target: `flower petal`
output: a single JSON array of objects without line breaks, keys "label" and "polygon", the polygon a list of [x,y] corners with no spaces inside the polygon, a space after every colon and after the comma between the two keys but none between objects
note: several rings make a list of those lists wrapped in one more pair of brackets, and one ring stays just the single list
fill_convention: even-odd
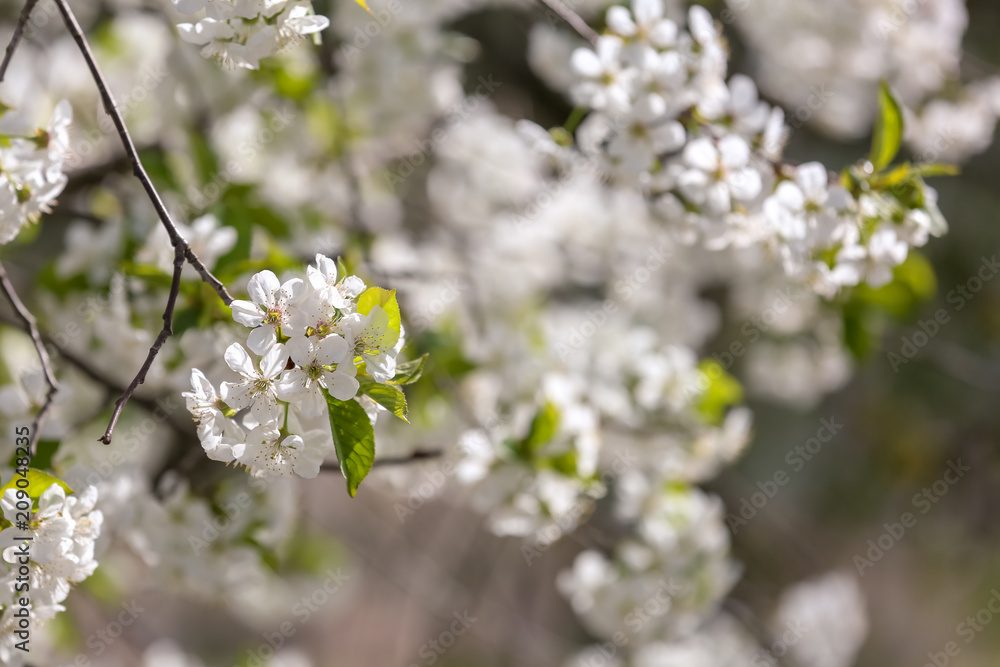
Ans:
[{"label": "flower petal", "polygon": [[233,319],[237,322],[248,327],[258,327],[264,320],[263,313],[258,305],[250,301],[242,300],[234,300],[230,305],[232,311]]},{"label": "flower petal", "polygon": [[268,306],[273,304],[273,296],[280,288],[280,283],[274,273],[269,270],[264,270],[254,275],[250,280],[248,284],[248,293],[254,303],[263,306]]},{"label": "flower petal", "polygon": [[266,353],[276,343],[277,339],[276,331],[273,326],[266,325],[260,326],[252,330],[249,335],[247,341],[247,345],[255,354],[262,355]]},{"label": "flower petal", "polygon": [[270,348],[263,357],[260,362],[260,366],[262,374],[265,378],[274,378],[287,366],[288,354],[287,349],[284,344],[277,343]]},{"label": "flower petal", "polygon": [[225,361],[230,368],[245,377],[251,377],[257,375],[250,357],[246,350],[238,343],[233,343],[227,349],[224,355]]}]

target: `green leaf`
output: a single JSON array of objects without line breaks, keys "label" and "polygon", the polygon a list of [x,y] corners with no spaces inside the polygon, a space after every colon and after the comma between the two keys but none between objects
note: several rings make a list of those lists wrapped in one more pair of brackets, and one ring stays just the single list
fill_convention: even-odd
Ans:
[{"label": "green leaf", "polygon": [[544,467],[549,467],[566,476],[574,476],[578,473],[577,464],[577,454],[575,450],[571,450],[549,458],[542,462]]},{"label": "green leaf", "polygon": [[416,382],[422,375],[425,364],[428,357],[427,352],[417,359],[397,365],[395,374],[390,382],[397,385],[408,385]]},{"label": "green leaf", "polygon": [[[389,324],[387,334],[381,343],[391,348],[398,340],[401,329],[401,318],[395,290],[389,290],[379,287],[371,287],[359,296],[357,304],[357,312],[363,315],[368,315],[375,306],[380,306],[387,314],[389,318]],[[390,331],[395,335],[389,334]]]},{"label": "green leaf", "polygon": [[359,6],[361,6],[364,10],[370,14],[371,14],[371,10],[368,7],[366,0],[355,0]]},{"label": "green leaf", "polygon": [[[25,476],[16,471],[10,480],[0,488],[0,497],[6,490],[20,488],[24,490],[30,498],[37,499],[54,484],[59,484],[68,495],[74,491],[63,481],[43,471],[33,468],[28,468]],[[18,486],[16,482],[20,479],[27,479],[28,483],[26,487],[24,485]]]},{"label": "green leaf", "polygon": [[887,83],[883,81],[879,90],[879,115],[876,122],[869,159],[876,171],[881,170],[888,166],[896,156],[901,145],[903,133],[903,117],[899,104],[893,96]]},{"label": "green leaf", "polygon": [[341,401],[332,397],[327,390],[322,389],[327,403],[332,435],[339,464],[347,483],[347,491],[352,498],[356,495],[358,488],[369,472],[374,461],[375,446],[373,429],[367,414],[360,404],[355,400]]},{"label": "green leaf", "polygon": [[961,169],[958,165],[954,165],[939,163],[928,163],[916,165],[912,168],[911,173],[914,177],[923,178],[937,176],[949,176],[960,175]]},{"label": "green leaf", "polygon": [[741,385],[734,377],[727,373],[723,366],[717,361],[713,359],[705,359],[699,365],[699,369],[707,383],[707,387],[696,405],[696,409],[710,424],[719,425],[723,422],[727,408],[742,401],[743,397],[743,390]]},{"label": "green leaf", "polygon": [[401,389],[396,384],[381,384],[366,376],[359,376],[360,392],[366,395],[404,421],[408,422],[407,415],[407,405],[405,395]]},{"label": "green leaf", "polygon": [[545,445],[552,441],[558,432],[560,417],[558,409],[552,402],[546,402],[538,411],[532,420],[528,433],[525,438],[515,444],[515,452],[521,458],[528,461],[533,460],[537,452]]},{"label": "green leaf", "polygon": [[893,269],[893,280],[877,289],[864,284],[858,285],[850,294],[851,302],[882,311],[902,322],[914,316],[922,304],[932,299],[937,292],[937,282],[933,267],[927,258],[915,250],[911,250],[904,262]]},{"label": "green leaf", "polygon": [[960,167],[953,165],[933,163],[914,165],[908,162],[894,168],[886,173],[873,175],[868,181],[873,189],[888,189],[920,178],[937,176],[956,175],[960,174]]}]

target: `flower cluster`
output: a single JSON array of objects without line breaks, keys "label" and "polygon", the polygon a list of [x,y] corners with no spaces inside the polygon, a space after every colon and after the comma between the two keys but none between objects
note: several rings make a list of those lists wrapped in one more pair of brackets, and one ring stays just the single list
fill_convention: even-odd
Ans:
[{"label": "flower cluster", "polygon": [[69,127],[72,120],[72,109],[67,101],[62,101],[57,105],[47,128],[37,130],[33,136],[10,136],[0,133],[0,245],[8,243],[14,239],[24,224],[37,221],[40,215],[50,210],[50,206],[66,185],[67,178],[63,171],[63,164],[69,151]]},{"label": "flower cluster", "polygon": [[202,46],[202,54],[208,58],[215,58],[228,68],[239,68],[258,69],[260,60],[273,55],[297,43],[306,36],[318,33],[330,26],[327,17],[315,15],[309,0],[280,0],[265,2],[257,0],[172,0],[176,9],[185,16],[204,13],[204,17],[193,23],[182,23],[178,25],[179,34],[185,41]]},{"label": "flower cluster", "polygon": [[[102,511],[93,509],[98,497],[97,489],[90,485],[79,494],[67,493],[61,484],[54,483],[38,495],[32,510],[33,501],[23,489],[7,488],[0,500],[6,527],[0,532],[0,545],[6,567],[0,580],[2,639],[0,643],[0,659],[9,664],[16,639],[18,600],[26,590],[30,592],[30,618],[33,625],[45,622],[64,609],[62,603],[69,594],[71,585],[83,581],[96,570],[95,543],[100,534],[103,521]],[[22,545],[26,545],[30,558],[26,568],[20,557]],[[23,525],[25,511],[30,513],[26,531]]]},{"label": "flower cluster", "polygon": [[572,54],[571,65],[578,78],[570,90],[577,103],[593,111],[577,132],[581,150],[596,150],[607,171],[647,192],[653,210],[683,238],[700,241],[710,249],[764,245],[779,259],[790,277],[810,284],[821,294],[830,298],[842,288],[865,282],[877,287],[889,281],[892,269],[906,259],[910,247],[924,245],[929,235],[944,232],[944,221],[936,206],[936,193],[924,184],[918,171],[881,175],[868,163],[838,177],[817,162],[793,166],[780,163],[787,132],[782,111],[759,100],[755,83],[739,74],[726,81],[727,55],[725,43],[705,8],[691,6],[686,31],[664,16],[662,0],[637,0],[632,11],[614,6],[607,13],[608,32],[600,37],[594,50],[581,47]]},{"label": "flower cluster", "polygon": [[[721,501],[695,489],[676,488],[650,495],[635,538],[620,542],[611,558],[593,550],[581,551],[570,569],[560,575],[559,586],[589,629],[599,638],[610,639],[618,632],[636,632],[639,641],[676,639],[692,634],[727,593],[737,579],[738,567],[729,559],[729,534],[724,524]],[[621,612],[642,608],[645,601],[656,595],[660,608],[636,630]]]},{"label": "flower cluster", "polygon": [[[332,259],[317,254],[315,266],[308,266],[305,280],[297,277],[281,283],[273,272],[266,270],[254,275],[248,283],[249,300],[235,300],[231,305],[235,321],[252,329],[247,339],[247,348],[235,342],[225,351],[225,362],[237,379],[223,382],[219,391],[197,367],[191,371],[192,391],[184,393],[188,409],[197,421],[199,438],[208,456],[214,460],[241,463],[256,477],[287,476],[294,473],[304,477],[315,477],[324,458],[334,449],[326,412],[327,400],[349,401],[357,397],[361,383],[384,383],[392,379],[396,371],[396,357],[405,340],[401,332],[398,309],[393,294],[379,288],[368,289],[360,278],[347,274]],[[380,408],[369,400],[363,404],[373,423]]]},{"label": "flower cluster", "polygon": [[[696,667],[773,661],[760,645],[779,639],[788,620],[806,618],[814,628],[789,652],[805,667],[848,667],[866,631],[862,597],[850,577],[840,576],[794,588],[782,598],[773,625],[755,624],[756,637],[720,607],[737,577],[719,499],[698,487],[736,459],[750,440],[753,420],[737,376],[757,395],[806,408],[848,381],[852,363],[838,289],[885,283],[910,251],[946,228],[923,178],[941,167],[889,167],[880,156],[835,175],[820,163],[784,164],[781,154],[790,128],[812,119],[834,134],[868,132],[879,78],[888,78],[903,105],[908,140],[930,162],[984,148],[1000,105],[992,83],[920,109],[920,99],[940,88],[961,33],[957,0],[926,0],[885,39],[866,27],[903,0],[850,0],[832,9],[779,0],[712,6],[743,30],[767,97],[785,102],[789,116],[761,100],[754,80],[728,72],[727,44],[706,9],[670,0],[643,0],[610,9],[595,47],[580,50],[562,22],[535,26],[529,59],[542,78],[583,108],[553,132],[503,115],[489,99],[501,81],[463,81],[464,65],[490,44],[454,32],[465,14],[506,6],[493,0],[415,0],[376,7],[374,16],[342,2],[331,19],[340,44],[333,73],[313,49],[285,49],[328,25],[304,0],[172,0],[185,19],[179,34],[227,67],[254,68],[271,55],[273,67],[244,78],[196,57],[179,83],[200,93],[195,98],[155,84],[186,47],[157,18],[126,3],[97,19],[107,38],[94,45],[113,89],[134,93],[121,101],[137,143],[162,156],[165,205],[193,222],[177,227],[206,265],[227,285],[250,276],[247,299],[232,303],[232,320],[250,330],[235,344],[230,316],[183,275],[172,336],[140,388],[151,398],[183,394],[208,458],[249,468],[197,493],[169,469],[155,486],[147,478],[173,440],[175,424],[130,402],[109,450],[89,435],[100,407],[94,378],[59,365],[61,388],[41,437],[62,442],[51,463],[73,487],[97,486],[106,527],[96,556],[113,564],[124,546],[148,567],[137,574],[107,568],[121,588],[151,581],[180,595],[219,601],[250,624],[295,602],[283,555],[298,552],[296,476],[313,477],[334,449],[342,466],[353,465],[340,437],[363,426],[373,455],[373,422],[384,410],[406,415],[399,386],[414,376],[395,360],[404,342],[394,293],[370,287],[321,254],[302,277],[277,276],[320,248],[339,248],[373,275],[388,276],[414,314],[415,347],[434,355],[433,380],[414,393],[420,424],[392,432],[393,454],[458,441],[444,461],[380,468],[379,479],[434,494],[453,476],[494,533],[521,537],[528,566],[593,516],[597,547],[585,549],[557,583],[588,629],[604,643],[576,656],[575,666]],[[113,384],[125,386],[149,353],[174,255],[137,182],[110,175],[95,189],[83,178],[69,209],[85,214],[69,227],[53,272],[39,273],[40,322],[57,341]],[[0,172],[19,199],[12,233],[58,195],[59,169],[38,171],[52,187],[22,186],[24,157],[64,146],[68,106],[60,105],[50,131],[0,147]],[[13,384],[0,388],[0,417],[8,424],[34,416],[44,389],[27,342],[5,331],[0,358]],[[56,37],[44,57],[26,57],[9,75],[43,82],[81,110],[97,102],[79,77],[51,77],[79,63],[69,37]],[[377,234],[361,245],[343,223],[351,215]],[[206,186],[203,159],[226,167]],[[243,104],[233,99],[233,80],[247,93]],[[586,17],[597,4],[575,3]]]}]

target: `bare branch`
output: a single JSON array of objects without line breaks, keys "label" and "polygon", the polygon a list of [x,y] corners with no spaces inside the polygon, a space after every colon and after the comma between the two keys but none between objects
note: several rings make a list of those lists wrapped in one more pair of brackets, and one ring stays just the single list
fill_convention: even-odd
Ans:
[{"label": "bare branch", "polygon": [[44,375],[49,387],[44,401],[35,417],[32,425],[29,444],[30,452],[34,453],[39,437],[41,426],[58,390],[59,386],[54,374],[49,357],[44,345],[34,317],[21,301],[7,275],[5,268],[0,263],[0,286],[32,339],[41,363]]},{"label": "bare branch", "polygon": [[155,357],[166,340],[172,333],[172,318],[180,287],[181,274],[185,260],[198,272],[202,279],[213,288],[226,305],[232,304],[233,299],[224,286],[204,265],[181,235],[166,209],[164,204],[143,166],[133,141],[117,108],[112,94],[90,48],[89,43],[66,0],[54,0],[67,28],[85,59],[102,99],[104,109],[111,118],[130,161],[135,175],[142,185],[168,235],[175,252],[174,274],[166,307],[163,315],[164,325],[151,348],[143,365],[129,386],[118,399],[108,427],[100,441],[106,444],[110,444],[115,426],[125,405],[138,386],[143,383]]},{"label": "bare branch", "polygon": [[561,18],[583,38],[593,45],[596,43],[599,36],[597,32],[593,30],[581,16],[575,12],[561,0],[539,0],[540,3],[555,13]]},{"label": "bare branch", "polygon": [[142,164],[136,148],[117,108],[112,94],[95,59],[85,36],[66,0],[54,0],[67,28],[85,59],[101,96],[104,109],[111,118],[132,165],[134,174],[141,183],[155,209],[160,220],[167,232],[173,246],[182,248],[184,258],[216,292],[227,306],[234,300],[224,286],[204,265],[179,233]]},{"label": "bare branch", "polygon": [[[109,393],[122,395],[126,388],[122,385],[108,377],[74,352],[60,345],[43,331],[40,330],[41,338],[47,349],[55,352],[59,358],[74,367],[89,379],[105,388]],[[157,400],[140,396],[134,396],[129,400],[138,405],[151,414],[155,414],[158,409],[166,415],[166,420],[174,431],[179,435],[187,437],[193,437],[195,433],[193,422],[177,419]],[[0,323],[16,327],[28,332],[23,322],[0,312]]]},{"label": "bare branch", "polygon": [[117,400],[108,426],[104,434],[99,440],[105,444],[110,444],[114,430],[123,408],[139,385],[143,383],[152,364],[159,351],[169,336],[173,334],[172,321],[176,302],[180,289],[180,283],[185,257],[185,247],[179,244],[175,244],[174,272],[166,306],[163,315],[163,327],[152,345],[142,366],[137,374],[130,384]]},{"label": "bare branch", "polygon": [[[439,458],[444,455],[441,449],[418,449],[409,454],[393,457],[387,457],[375,460],[373,466],[378,467],[387,466],[404,465],[418,461]],[[340,464],[336,461],[322,463],[320,468],[321,472],[340,472]]]},{"label": "bare branch", "polygon": [[38,0],[26,0],[25,4],[20,14],[10,41],[6,49],[2,63],[0,63],[0,83],[4,79],[7,69],[14,54],[21,40],[25,28],[30,18],[30,16]]}]

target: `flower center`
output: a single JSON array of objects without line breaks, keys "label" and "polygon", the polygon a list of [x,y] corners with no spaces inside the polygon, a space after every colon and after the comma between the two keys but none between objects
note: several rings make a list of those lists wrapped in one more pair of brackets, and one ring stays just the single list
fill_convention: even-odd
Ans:
[{"label": "flower center", "polygon": [[269,324],[277,324],[282,322],[284,315],[284,310],[277,308],[268,308],[265,312],[265,322]]}]

